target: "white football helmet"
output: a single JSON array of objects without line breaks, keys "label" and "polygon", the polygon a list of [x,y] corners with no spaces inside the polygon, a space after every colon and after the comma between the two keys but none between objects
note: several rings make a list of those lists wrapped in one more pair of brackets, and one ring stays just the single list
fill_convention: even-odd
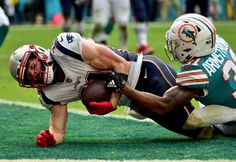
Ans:
[{"label": "white football helmet", "polygon": [[[45,87],[52,82],[54,76],[53,73],[53,60],[51,56],[49,51],[39,46],[31,44],[32,45],[25,45],[20,47],[14,52],[12,54],[9,61],[9,68],[10,72],[14,79],[18,81],[20,86],[24,87],[33,88],[43,88]],[[37,82],[35,78],[34,78],[39,71],[35,70],[34,69],[34,74],[31,80],[27,79],[26,75],[27,73],[27,66],[28,60],[31,58],[35,58],[35,62],[36,62],[40,61],[44,67],[43,71],[40,71],[40,73],[43,73],[43,77],[41,83]]]},{"label": "white football helmet", "polygon": [[196,57],[199,57],[204,56],[210,54],[214,51],[215,47],[216,35],[216,30],[213,24],[205,17],[201,15],[192,13],[190,14],[185,14],[177,18],[173,23],[169,30],[167,31],[166,36],[166,44],[165,48],[166,52],[171,54],[172,55],[171,59],[173,60],[177,60],[182,63],[185,63]]}]

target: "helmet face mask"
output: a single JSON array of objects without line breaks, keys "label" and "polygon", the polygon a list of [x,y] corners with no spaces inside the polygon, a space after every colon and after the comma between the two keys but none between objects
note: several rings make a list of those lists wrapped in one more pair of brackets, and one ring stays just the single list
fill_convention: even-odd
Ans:
[{"label": "helmet face mask", "polygon": [[185,63],[193,59],[193,58],[200,57],[210,54],[213,52],[215,47],[216,31],[214,27],[210,21],[205,17],[197,14],[185,14],[176,19],[166,34],[166,44],[165,49],[168,57],[172,60],[177,60],[182,63]]},{"label": "helmet face mask", "polygon": [[[24,64],[20,65],[18,76],[18,79],[20,86],[25,87],[41,88],[46,87],[46,84],[42,84],[44,83],[44,78],[47,77],[48,71],[47,73],[48,68],[45,68],[45,67],[42,62],[39,58],[34,55],[37,55],[33,52],[32,52],[29,57],[25,69]],[[22,73],[21,75],[20,71],[24,71],[23,75]],[[24,70],[21,70],[22,69]]]},{"label": "helmet face mask", "polygon": [[[185,53],[179,53],[179,52],[178,48],[182,45],[181,44],[180,40],[176,39],[178,40],[172,40],[167,38],[166,41],[165,50],[166,54],[169,59],[169,60],[174,61],[179,61],[180,63],[184,63],[191,60],[194,57],[187,53],[189,52],[187,48]],[[167,33],[168,35],[168,32]]]},{"label": "helmet face mask", "polygon": [[52,60],[51,58],[50,60],[49,52],[43,48],[35,45],[25,45],[19,48],[12,54],[9,62],[10,72],[14,79],[17,80],[20,86],[30,88],[42,88],[46,87],[52,82],[53,78],[53,64],[49,65]]},{"label": "helmet face mask", "polygon": [[169,34],[167,31],[166,36],[166,41],[165,50],[167,57],[168,55],[169,60],[174,61],[180,60],[181,59],[177,57],[179,56],[176,54],[176,49],[179,45],[179,41],[177,40],[171,40],[169,36],[167,35]]}]

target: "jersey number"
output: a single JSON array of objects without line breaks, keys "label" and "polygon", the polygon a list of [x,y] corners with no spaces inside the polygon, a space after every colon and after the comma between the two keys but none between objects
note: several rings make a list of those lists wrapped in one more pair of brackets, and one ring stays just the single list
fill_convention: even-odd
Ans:
[{"label": "jersey number", "polygon": [[[234,72],[233,78],[236,83],[236,63],[235,65],[236,61],[236,56],[234,52],[232,51],[230,51],[230,53],[233,59],[233,61],[231,60],[227,60],[223,67],[223,77],[224,81],[229,81],[230,77],[231,77],[230,72]],[[232,95],[236,101],[236,89],[233,93],[232,91]]]}]

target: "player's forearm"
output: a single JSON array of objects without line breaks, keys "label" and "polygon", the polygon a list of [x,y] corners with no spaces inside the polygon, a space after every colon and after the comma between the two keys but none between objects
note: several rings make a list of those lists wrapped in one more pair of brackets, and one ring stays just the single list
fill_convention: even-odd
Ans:
[{"label": "player's forearm", "polygon": [[57,144],[62,143],[64,141],[66,129],[67,117],[67,105],[54,105],[51,109],[51,114],[49,130],[51,134],[52,133],[53,134]]},{"label": "player's forearm", "polygon": [[125,86],[120,92],[127,96],[128,98],[132,100],[132,102],[133,102],[140,106],[139,107],[149,111],[156,114],[160,115],[164,115],[168,113],[170,110],[170,108],[168,104],[170,102],[169,99],[170,98],[166,98],[160,97],[156,95],[150,93],[138,91],[128,86]]}]

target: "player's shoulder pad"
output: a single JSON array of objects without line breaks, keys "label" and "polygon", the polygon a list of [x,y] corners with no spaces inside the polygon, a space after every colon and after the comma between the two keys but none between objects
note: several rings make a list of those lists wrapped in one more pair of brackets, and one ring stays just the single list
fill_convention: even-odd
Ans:
[{"label": "player's shoulder pad", "polygon": [[191,88],[202,88],[206,86],[209,83],[207,74],[205,73],[199,65],[187,64],[183,66],[182,66],[177,74],[176,79],[176,84],[178,85],[185,86]]},{"label": "player's shoulder pad", "polygon": [[72,43],[77,41],[77,42],[82,40],[82,38],[80,34],[79,33],[71,32],[62,32],[64,33],[60,33],[57,37],[57,41],[61,44],[66,44],[64,43],[68,44]]},{"label": "player's shoulder pad", "polygon": [[54,42],[54,45],[52,49],[53,51],[55,48],[57,49],[63,54],[73,57],[80,60],[84,60],[81,58],[82,48],[82,38],[79,33],[76,33],[71,32],[67,33],[63,33],[59,34]]}]

